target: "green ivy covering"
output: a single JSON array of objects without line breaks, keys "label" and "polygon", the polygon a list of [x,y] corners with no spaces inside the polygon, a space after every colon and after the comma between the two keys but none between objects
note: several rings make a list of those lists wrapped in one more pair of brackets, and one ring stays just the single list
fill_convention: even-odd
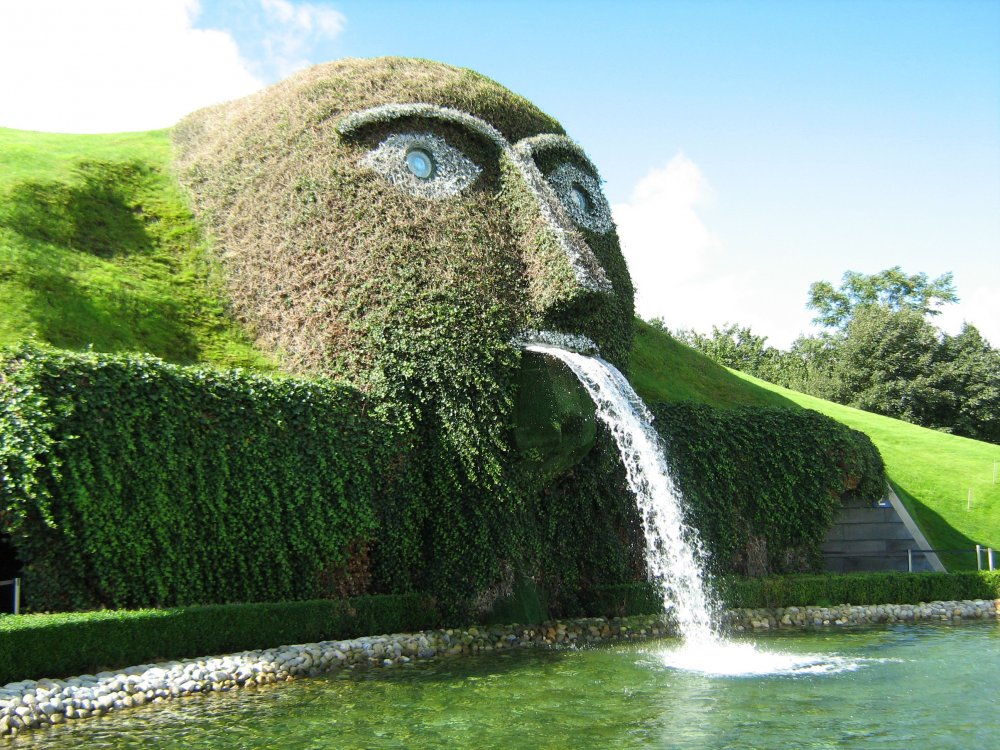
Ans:
[{"label": "green ivy covering", "polygon": [[868,437],[813,411],[766,407],[746,407],[724,410],[688,403],[654,405],[655,425],[667,443],[674,479],[685,497],[690,522],[698,530],[710,553],[709,561],[715,573],[736,572],[757,576],[772,572],[797,572],[814,568],[819,563],[819,546],[843,497],[851,494],[874,501],[884,494],[886,482],[882,458]]},{"label": "green ivy covering", "polygon": [[368,586],[367,554],[377,526],[373,504],[374,478],[381,472],[379,426],[364,415],[363,401],[350,389],[296,380],[168,365],[152,357],[67,353],[24,346],[4,358],[0,386],[0,525],[9,530],[24,566],[25,602],[36,609],[69,609],[313,598],[358,593]]},{"label": "green ivy covering", "polygon": [[[577,335],[594,341],[604,358],[626,371],[633,334],[633,288],[609,214],[576,223],[556,189],[574,175],[581,187],[600,185],[594,166],[554,121],[531,103],[472,71],[421,60],[386,58],[319,65],[250,97],[194,113],[174,129],[178,174],[217,253],[234,314],[263,350],[294,378],[171,366],[150,357],[77,354],[26,347],[8,353],[0,367],[1,529],[8,531],[25,566],[25,603],[39,610],[337,597],[366,592],[431,594],[446,618],[477,617],[530,593],[555,615],[580,613],[592,587],[643,579],[642,535],[617,452],[579,398],[553,398],[531,416],[575,435],[563,451],[529,460],[514,447],[518,416],[518,385],[540,378],[519,377],[524,356],[513,340],[527,329]],[[864,491],[884,480],[873,448],[819,417],[751,411],[732,415],[680,406],[660,408],[660,427],[676,454],[675,471],[718,567],[760,571],[804,568],[850,478]],[[478,168],[476,180],[455,193],[410,194],[371,166],[371,157],[396,133],[445,143]],[[586,284],[566,247],[599,264],[603,284]],[[521,439],[535,455],[541,445]]]}]

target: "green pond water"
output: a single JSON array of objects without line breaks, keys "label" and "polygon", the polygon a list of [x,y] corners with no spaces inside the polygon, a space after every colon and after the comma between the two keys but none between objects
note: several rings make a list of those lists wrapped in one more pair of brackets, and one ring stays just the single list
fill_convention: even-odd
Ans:
[{"label": "green pond water", "polygon": [[708,672],[676,668],[678,641],[669,640],[605,646],[572,652],[526,650],[450,659],[308,679],[267,688],[189,698],[56,727],[0,743],[0,748],[213,748],[477,748],[938,748],[988,748],[1000,743],[1000,624],[978,623],[779,633],[755,638],[756,653],[745,640],[707,665]]}]

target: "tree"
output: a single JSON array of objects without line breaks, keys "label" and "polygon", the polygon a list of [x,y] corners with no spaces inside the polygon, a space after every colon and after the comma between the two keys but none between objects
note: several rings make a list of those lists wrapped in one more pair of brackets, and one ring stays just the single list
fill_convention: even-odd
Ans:
[{"label": "tree", "polygon": [[766,345],[767,337],[755,335],[749,327],[726,323],[721,329],[713,324],[711,336],[707,336],[690,329],[682,329],[675,332],[675,338],[705,354],[718,363],[759,377],[767,377],[761,373],[767,370],[776,350]]},{"label": "tree", "polygon": [[957,434],[1000,444],[1000,351],[993,349],[973,325],[966,323],[959,334],[945,337],[944,346],[947,354],[949,387],[956,394],[955,412],[949,416],[949,423]]},{"label": "tree", "polygon": [[834,374],[842,389],[842,403],[868,411],[931,427],[948,427],[948,417],[954,410],[956,398],[950,387],[947,358],[940,331],[914,309],[891,310],[886,306],[876,304],[861,307],[855,311],[844,332],[834,366]]},{"label": "tree", "polygon": [[872,275],[867,275],[854,271],[849,271],[844,274],[841,286],[835,290],[831,283],[824,281],[815,282],[810,286],[807,307],[818,312],[813,322],[828,327],[844,330],[859,309],[872,306],[880,306],[892,312],[906,310],[915,311],[922,316],[939,314],[937,307],[958,301],[951,271],[929,281],[926,272],[907,276],[898,265]]},{"label": "tree", "polygon": [[781,352],[782,367],[775,382],[791,389],[840,403],[844,402],[844,392],[835,369],[844,335],[842,332],[822,332],[813,336],[799,336],[792,344],[791,349],[787,352]]}]

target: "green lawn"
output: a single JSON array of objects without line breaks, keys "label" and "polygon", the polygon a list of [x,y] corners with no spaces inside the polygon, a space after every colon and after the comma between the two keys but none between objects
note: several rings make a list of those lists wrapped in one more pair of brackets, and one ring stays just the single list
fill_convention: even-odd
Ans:
[{"label": "green lawn", "polygon": [[0,129],[0,345],[31,338],[69,350],[91,347],[99,351],[145,351],[177,363],[205,362],[272,370],[274,365],[255,351],[240,328],[229,318],[204,239],[171,172],[171,145],[168,131],[106,135],[64,135]]},{"label": "green lawn", "polygon": [[[777,393],[804,407],[816,410],[869,435],[882,454],[891,483],[934,547],[942,549],[971,548],[977,544],[1000,549],[1000,445],[960,437],[844,406],[782,388],[741,373],[733,372],[748,383]],[[968,553],[959,556],[949,555],[947,561],[954,567],[975,568],[975,555]]]},{"label": "green lawn", "polygon": [[660,330],[636,318],[635,323],[635,336],[631,355],[630,382],[642,398],[648,402],[694,401],[720,407],[751,406],[775,406],[796,407],[795,403],[772,390],[749,383],[695,350],[677,341]]}]

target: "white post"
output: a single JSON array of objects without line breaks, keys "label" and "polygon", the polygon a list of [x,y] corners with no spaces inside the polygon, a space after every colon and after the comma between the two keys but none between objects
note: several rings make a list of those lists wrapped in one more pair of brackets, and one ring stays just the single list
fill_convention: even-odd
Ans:
[{"label": "white post", "polygon": [[978,544],[976,546],[977,570],[978,571],[982,570],[981,560],[981,556],[980,552],[982,547]]},{"label": "white post", "polygon": [[908,572],[913,573],[913,563],[912,548],[907,548],[908,560]]},{"label": "white post", "polygon": [[992,548],[988,548],[987,551],[988,567],[989,571],[994,571],[994,551]]},{"label": "white post", "polygon": [[13,614],[19,614],[20,608],[20,597],[21,593],[20,588],[21,581],[20,578],[14,578],[14,593]]}]

